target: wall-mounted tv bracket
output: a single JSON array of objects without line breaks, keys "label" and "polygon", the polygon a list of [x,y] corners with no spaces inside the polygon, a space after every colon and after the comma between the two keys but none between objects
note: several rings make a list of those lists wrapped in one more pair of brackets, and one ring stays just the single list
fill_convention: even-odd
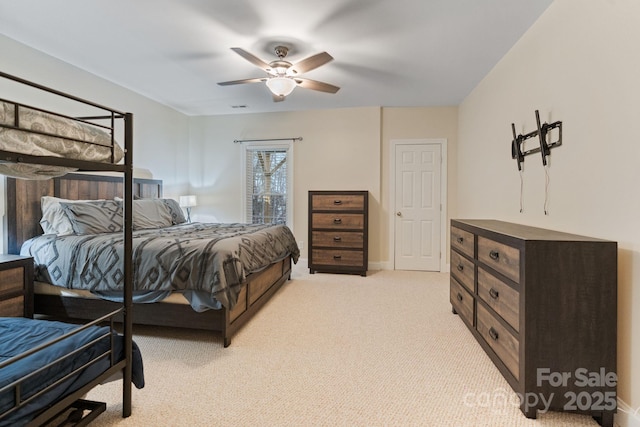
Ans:
[{"label": "wall-mounted tv bracket", "polygon": [[[562,122],[558,121],[548,124],[549,123],[540,124],[539,110],[535,110],[537,129],[524,135],[516,135],[515,124],[512,123],[512,131],[513,135],[512,146],[512,158],[517,160],[518,170],[522,170],[522,164],[526,156],[532,154],[541,152],[543,166],[547,166],[547,161],[546,157],[550,154],[550,150],[562,144]],[[539,138],[539,147],[524,151],[522,148],[525,141],[536,136]],[[558,139],[549,143],[547,142],[549,130],[558,128]]]}]

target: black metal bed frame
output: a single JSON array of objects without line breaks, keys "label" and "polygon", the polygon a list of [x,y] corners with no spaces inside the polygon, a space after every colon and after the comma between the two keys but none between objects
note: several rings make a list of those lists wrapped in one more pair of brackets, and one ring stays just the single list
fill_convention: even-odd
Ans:
[{"label": "black metal bed frame", "polygon": [[[14,124],[0,126],[26,132],[33,131],[19,127],[18,105],[84,123],[90,120],[110,120],[109,126],[90,123],[110,131],[112,139],[111,152],[112,163],[90,162],[51,156],[34,156],[10,151],[0,150],[0,162],[37,164],[77,168],[82,171],[111,171],[123,173],[124,187],[124,282],[124,302],[121,308],[86,325],[70,334],[74,334],[93,325],[110,320],[110,334],[113,329],[113,317],[122,313],[122,319],[124,342],[124,359],[116,363],[113,359],[113,337],[110,351],[98,357],[106,357],[110,352],[111,368],[75,392],[63,398],[39,414],[29,425],[41,425],[75,405],[78,410],[93,409],[93,412],[77,421],[77,425],[85,425],[105,409],[105,404],[80,400],[88,391],[118,371],[123,371],[123,402],[122,417],[131,416],[132,408],[132,368],[131,364],[133,351],[132,329],[133,321],[132,309],[133,277],[132,250],[133,166],[133,114],[123,112],[41,85],[0,71],[0,77],[104,111],[105,115],[78,117],[72,117],[9,101],[16,105],[16,120]],[[113,164],[115,145],[114,129],[116,119],[124,119],[124,164]],[[0,364],[0,369],[45,347],[41,346]],[[21,406],[30,400],[22,402],[19,395],[20,382],[16,386],[16,404]],[[68,337],[68,334],[46,345],[51,345]],[[39,132],[46,135],[60,138],[61,136]],[[18,409],[13,407],[10,412]],[[94,358],[90,363],[96,363]]]}]

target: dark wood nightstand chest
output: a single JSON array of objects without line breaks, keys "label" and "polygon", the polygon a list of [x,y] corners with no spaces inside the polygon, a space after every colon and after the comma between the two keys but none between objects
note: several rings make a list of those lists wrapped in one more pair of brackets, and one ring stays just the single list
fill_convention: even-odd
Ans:
[{"label": "dark wood nightstand chest", "polygon": [[33,281],[34,267],[32,258],[14,255],[0,255],[0,317],[33,317]]},{"label": "dark wood nightstand chest", "polygon": [[317,271],[359,274],[365,277],[368,266],[368,191],[309,191],[309,251],[308,258],[311,275]]}]

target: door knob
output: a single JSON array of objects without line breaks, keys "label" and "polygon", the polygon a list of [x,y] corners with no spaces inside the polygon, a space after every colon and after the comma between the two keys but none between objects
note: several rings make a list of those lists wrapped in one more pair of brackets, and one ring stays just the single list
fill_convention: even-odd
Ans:
[{"label": "door knob", "polygon": [[399,217],[402,216],[401,212],[399,211],[395,214]]}]

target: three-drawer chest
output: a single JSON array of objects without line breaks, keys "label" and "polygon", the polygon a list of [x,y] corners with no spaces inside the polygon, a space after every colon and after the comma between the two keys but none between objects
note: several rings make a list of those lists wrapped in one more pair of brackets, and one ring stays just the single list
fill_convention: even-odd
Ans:
[{"label": "three-drawer chest", "polygon": [[461,318],[518,396],[521,410],[529,418],[536,418],[538,411],[568,411],[592,415],[602,426],[612,426],[617,404],[616,346],[617,342],[617,242],[593,238],[494,220],[451,220],[451,267],[450,296],[453,312]]},{"label": "three-drawer chest", "polygon": [[309,207],[308,264],[311,275],[317,271],[327,272],[359,274],[365,277],[368,267],[368,191],[309,191]]}]

